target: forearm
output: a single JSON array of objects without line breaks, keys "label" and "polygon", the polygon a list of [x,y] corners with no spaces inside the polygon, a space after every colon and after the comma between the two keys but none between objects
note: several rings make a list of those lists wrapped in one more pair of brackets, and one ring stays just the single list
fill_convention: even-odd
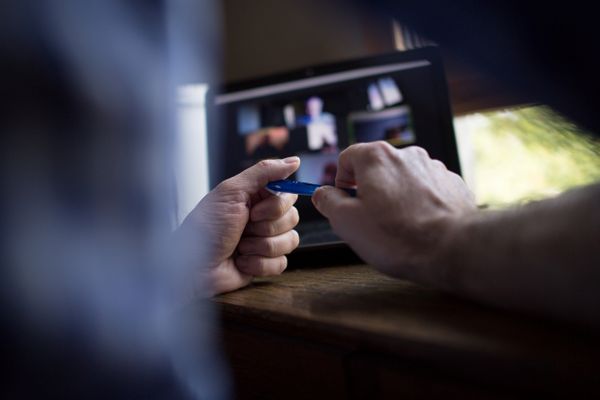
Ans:
[{"label": "forearm", "polygon": [[430,284],[470,298],[499,306],[527,311],[563,319],[568,319],[597,324],[600,313],[600,185],[595,185],[575,190],[555,198],[504,211],[488,212],[479,212],[454,225],[449,231],[432,267],[433,273],[429,274]]},{"label": "forearm", "polygon": [[441,162],[431,159],[424,149],[416,147],[397,149],[384,142],[351,145],[339,155],[336,183],[340,186],[356,185],[361,195],[354,198],[335,188],[320,188],[312,198],[316,208],[328,218],[335,232],[351,246],[361,258],[383,272],[402,279],[408,279],[449,291],[487,303],[563,318],[600,324],[600,239],[600,184],[573,191],[557,198],[499,212],[478,212],[471,194],[460,177],[448,171]]}]

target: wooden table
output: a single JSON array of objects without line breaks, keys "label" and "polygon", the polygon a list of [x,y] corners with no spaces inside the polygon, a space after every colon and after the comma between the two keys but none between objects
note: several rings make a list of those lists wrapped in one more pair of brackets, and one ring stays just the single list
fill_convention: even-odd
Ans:
[{"label": "wooden table", "polygon": [[424,398],[510,398],[600,396],[600,335],[579,328],[489,308],[404,281],[389,278],[364,265],[355,265],[291,270],[278,277],[257,279],[250,287],[215,298],[222,317],[223,341],[233,373],[237,396],[241,398],[388,398],[401,399]]}]

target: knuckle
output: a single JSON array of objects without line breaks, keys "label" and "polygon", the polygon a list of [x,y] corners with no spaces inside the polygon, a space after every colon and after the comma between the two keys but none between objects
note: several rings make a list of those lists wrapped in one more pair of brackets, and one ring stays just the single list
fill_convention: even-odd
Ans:
[{"label": "knuckle", "polygon": [[342,151],[340,153],[338,157],[338,163],[343,163],[345,159],[352,157],[352,155],[356,150],[359,146],[357,144],[353,144],[348,147]]},{"label": "knuckle", "polygon": [[298,209],[296,207],[292,207],[291,212],[292,225],[295,226],[299,223],[300,219],[300,217]]},{"label": "knuckle", "polygon": [[390,146],[387,143],[380,141],[374,142],[364,146],[363,149],[364,156],[367,161],[371,163],[382,163],[390,154],[388,146]]},{"label": "knuckle", "polygon": [[283,199],[280,199],[277,203],[276,211],[276,215],[274,215],[278,218],[284,216],[288,208],[287,201]]},{"label": "knuckle", "polygon": [[232,178],[230,178],[218,184],[214,190],[214,193],[218,196],[220,200],[230,203],[240,203],[244,205],[250,200],[248,194],[240,190],[239,191],[239,187]]},{"label": "knuckle", "polygon": [[429,158],[429,154],[428,153],[424,148],[417,146],[412,146],[408,148],[411,151],[417,156],[423,158]]},{"label": "knuckle", "polygon": [[273,223],[269,222],[265,222],[267,223],[264,223],[263,232],[265,236],[272,236],[276,235],[277,231],[277,227]]},{"label": "knuckle", "polygon": [[376,141],[372,143],[373,147],[374,147],[381,151],[387,151],[391,148],[392,148],[390,144],[389,146],[389,143],[379,140],[381,141]]},{"label": "knuckle", "polygon": [[245,201],[231,200],[224,207],[224,211],[225,209],[227,214],[238,216],[241,215],[246,215],[248,211],[248,208]]},{"label": "knuckle", "polygon": [[344,154],[347,154],[357,150],[358,149],[359,149],[365,145],[365,143],[356,143],[349,146],[344,150],[340,153],[340,156]]},{"label": "knuckle", "polygon": [[374,147],[371,147],[366,149],[364,153],[364,160],[370,164],[376,163],[379,163],[383,161],[383,157],[381,153],[378,149]]},{"label": "knuckle", "polygon": [[234,210],[238,213],[249,214],[249,199],[243,196],[236,196],[236,198],[231,200],[233,204]]},{"label": "knuckle", "polygon": [[250,200],[250,196],[247,193],[237,190],[231,194],[231,201],[242,205],[243,207],[247,207],[248,204]]},{"label": "knuckle", "polygon": [[267,269],[265,263],[265,259],[261,257],[255,257],[255,273],[258,275],[265,275]]},{"label": "knuckle", "polygon": [[369,147],[372,143],[356,143],[349,146],[344,150],[340,153],[339,158],[341,160],[348,158],[352,158],[360,155],[365,149]]},{"label": "knuckle", "polygon": [[373,154],[377,154],[383,151],[384,151],[384,146],[382,141],[377,141],[369,144],[365,146],[365,151],[366,151]]},{"label": "knuckle", "polygon": [[454,179],[462,185],[466,185],[465,180],[458,174],[454,172],[449,171],[449,173],[453,178]]},{"label": "knuckle", "polygon": [[437,168],[445,170],[446,168],[445,164],[439,160],[435,159],[436,160],[432,160],[432,165]]},{"label": "knuckle", "polygon": [[263,241],[263,247],[265,255],[272,255],[276,254],[277,250],[277,245],[275,240],[270,238],[268,238]]},{"label": "knuckle", "polygon": [[228,215],[232,217],[239,218],[241,217],[246,218],[249,212],[248,208],[244,202],[223,201],[219,208],[221,213]]},{"label": "knuckle", "polygon": [[262,169],[269,168],[271,165],[271,160],[264,159],[264,160],[259,161],[257,164],[258,167]]}]

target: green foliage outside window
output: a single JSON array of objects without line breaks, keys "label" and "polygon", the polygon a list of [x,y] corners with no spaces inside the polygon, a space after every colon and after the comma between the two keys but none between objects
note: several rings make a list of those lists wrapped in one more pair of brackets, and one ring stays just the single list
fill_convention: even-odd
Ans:
[{"label": "green foliage outside window", "polygon": [[463,174],[476,196],[478,203],[498,207],[552,196],[574,187],[600,181],[600,140],[584,132],[571,122],[544,106],[532,106],[523,108],[470,115],[456,118],[455,123]]}]

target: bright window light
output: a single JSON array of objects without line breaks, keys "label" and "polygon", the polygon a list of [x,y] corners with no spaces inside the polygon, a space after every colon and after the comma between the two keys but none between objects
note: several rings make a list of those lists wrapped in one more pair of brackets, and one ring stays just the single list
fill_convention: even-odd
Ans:
[{"label": "bright window light", "polygon": [[574,124],[545,106],[530,106],[520,108],[461,116],[454,119],[459,154],[464,177],[468,185],[474,192],[478,203],[498,207],[540,199],[558,194],[573,187],[589,184],[600,180],[600,140],[585,133]]}]

